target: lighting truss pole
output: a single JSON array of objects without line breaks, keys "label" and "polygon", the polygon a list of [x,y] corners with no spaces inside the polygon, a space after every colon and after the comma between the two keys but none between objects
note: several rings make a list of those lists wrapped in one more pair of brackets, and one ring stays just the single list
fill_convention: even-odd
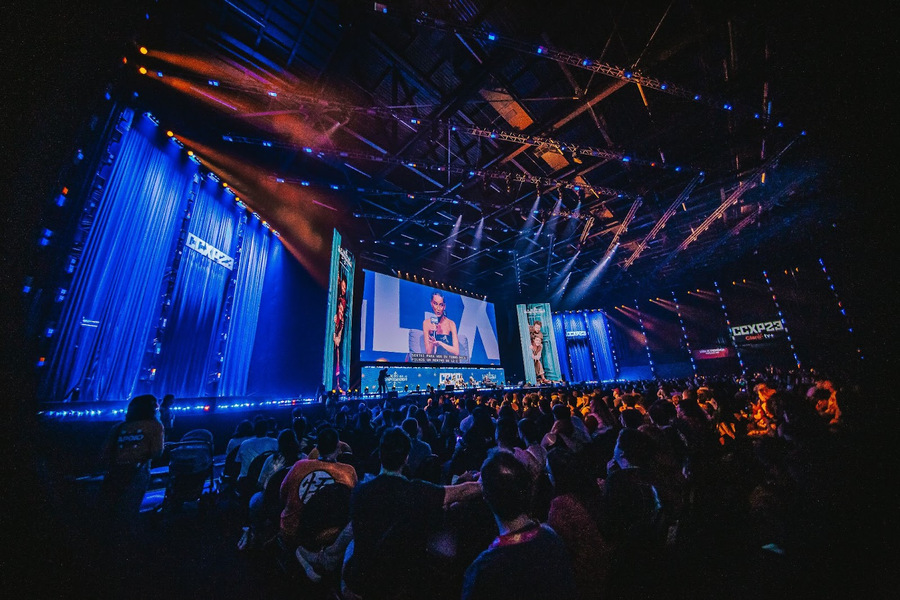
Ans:
[{"label": "lighting truss pole", "polygon": [[645,350],[647,355],[652,376],[656,379],[656,373],[649,346],[648,339],[642,316],[642,313],[639,307],[637,299],[634,299],[634,305],[638,315],[638,319],[644,343]]},{"label": "lighting truss pole", "polygon": [[513,254],[514,267],[516,279],[517,289],[520,296],[522,292],[522,285],[520,273],[519,260],[518,251],[514,251]]},{"label": "lighting truss pole", "polygon": [[619,367],[616,353],[608,317],[604,311],[603,318],[607,334],[607,338],[612,356],[614,365],[614,375],[616,380],[618,380],[619,372]]},{"label": "lighting truss pole", "polygon": [[729,208],[733,206],[749,191],[759,185],[763,173],[774,166],[785,153],[806,132],[803,132],[793,139],[777,154],[758,167],[747,176],[744,181],[739,181],[738,186],[721,204],[716,210],[712,213],[696,228],[692,228],[692,232],[667,258],[657,269],[661,269],[673,261],[677,255],[698,239],[700,235],[708,229],[712,223],[723,215]]},{"label": "lighting truss pole", "polygon": [[769,277],[766,271],[763,271],[763,275],[779,318],[783,328],[798,370],[802,368],[801,363],[799,359],[780,306]]},{"label": "lighting truss pole", "polygon": [[[850,319],[837,292],[833,281],[825,266],[823,259],[820,258],[818,261],[831,291],[835,299],[839,311],[847,322],[847,330],[852,336],[854,332]],[[857,345],[856,350],[856,355],[858,359],[863,360],[864,358],[861,348]]]},{"label": "lighting truss pole", "polygon": [[627,230],[628,226],[642,203],[642,199],[638,197],[631,206],[626,216],[616,232],[601,262],[605,261],[609,258],[616,247],[620,238]]},{"label": "lighting truss pole", "polygon": [[668,208],[664,214],[640,243],[634,251],[632,255],[627,259],[622,268],[623,271],[627,270],[646,248],[647,246],[665,226],[668,220],[675,215],[678,207],[686,202],[693,190],[703,179],[705,173],[701,172],[693,178]]},{"label": "lighting truss pole", "polygon": [[687,352],[691,363],[692,369],[695,375],[697,374],[697,368],[688,337],[680,307],[674,289],[671,293],[672,295],[683,336]]},{"label": "lighting truss pole", "polygon": [[746,369],[737,343],[732,334],[731,328],[731,324],[723,297],[718,283],[714,281],[713,284],[718,297],[728,330],[728,335],[732,342],[740,367],[742,377],[746,377]]},{"label": "lighting truss pole", "polygon": [[567,143],[551,138],[530,135],[493,129],[486,129],[470,126],[451,124],[449,130],[479,137],[486,138],[551,149],[560,154],[569,153],[600,158],[608,160],[615,160],[654,167],[663,166],[660,162],[633,158],[627,154],[594,147]]}]

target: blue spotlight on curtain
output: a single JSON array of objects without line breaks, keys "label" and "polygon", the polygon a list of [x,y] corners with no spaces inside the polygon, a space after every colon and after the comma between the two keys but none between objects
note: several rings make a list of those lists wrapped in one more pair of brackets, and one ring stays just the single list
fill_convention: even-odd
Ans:
[{"label": "blue spotlight on curtain", "polygon": [[217,392],[217,396],[237,396],[246,395],[249,370],[259,316],[259,308],[265,277],[269,247],[273,236],[258,220],[249,218],[245,215],[242,219],[239,234],[241,239],[238,250],[236,282],[229,321],[225,329],[226,341],[223,353],[224,360],[221,371]]},{"label": "blue spotlight on curtain", "polygon": [[563,315],[559,314],[553,314],[553,325],[555,342],[556,346],[559,351],[561,377],[568,382],[574,381],[572,378],[572,370],[570,367],[570,355],[568,347],[568,342],[565,335],[565,326],[563,320]]},{"label": "blue spotlight on curtain", "polygon": [[42,399],[125,400],[133,395],[141,378],[141,367],[161,311],[160,287],[171,256],[192,183],[193,164],[185,160],[181,167],[176,160],[182,150],[166,142],[151,121],[137,117],[129,127],[134,115],[128,110],[122,116],[125,131],[76,272],[68,301],[57,327],[58,337],[41,391]]},{"label": "blue spotlight on curtain", "polygon": [[[234,259],[236,247],[236,231],[242,212],[221,186],[205,177],[198,178],[197,195],[193,205],[187,230],[189,243],[182,248],[174,289],[169,300],[172,304],[166,328],[161,340],[159,359],[155,362],[156,376],[151,389],[158,395],[172,393],[180,397],[202,397],[212,393],[207,387],[209,373],[216,373],[220,370],[219,341],[217,337],[226,289],[231,273],[226,259],[212,260],[209,255],[210,247]],[[197,251],[195,246],[206,252]]]},{"label": "blue spotlight on curtain", "polygon": [[595,363],[598,371],[597,375],[599,380],[612,380],[616,378],[615,368],[612,356],[605,315],[600,312],[590,312],[585,314],[587,325],[588,338],[590,342],[593,353]]},{"label": "blue spotlight on curtain", "polygon": [[[590,346],[586,337],[569,337],[568,345],[573,381],[589,381],[597,379],[592,359]],[[579,332],[584,332],[587,326],[583,313],[567,313],[563,315],[566,331]]]}]

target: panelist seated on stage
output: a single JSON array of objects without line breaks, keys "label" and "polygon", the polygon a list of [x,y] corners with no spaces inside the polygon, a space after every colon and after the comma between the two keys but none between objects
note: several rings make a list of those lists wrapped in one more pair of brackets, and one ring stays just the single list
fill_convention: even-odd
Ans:
[{"label": "panelist seated on stage", "polygon": [[[417,329],[409,329],[409,354],[427,354],[425,345],[424,332]],[[459,357],[458,362],[465,363],[470,362],[468,340],[467,336],[458,336]],[[451,356],[440,349],[432,354],[438,355]],[[417,362],[408,355],[407,362]]]}]

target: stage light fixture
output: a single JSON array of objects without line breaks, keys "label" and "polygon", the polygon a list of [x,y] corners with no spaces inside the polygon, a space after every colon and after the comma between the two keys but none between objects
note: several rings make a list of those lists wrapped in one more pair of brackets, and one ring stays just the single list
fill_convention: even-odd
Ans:
[{"label": "stage light fixture", "polygon": [[147,73],[147,69],[144,67],[140,67],[138,70],[140,74],[144,75]]},{"label": "stage light fixture", "polygon": [[166,133],[167,137],[173,137],[174,135],[173,131],[169,130]]},{"label": "stage light fixture", "polygon": [[146,47],[142,46],[139,49],[140,54],[144,55],[148,54],[148,51]]}]

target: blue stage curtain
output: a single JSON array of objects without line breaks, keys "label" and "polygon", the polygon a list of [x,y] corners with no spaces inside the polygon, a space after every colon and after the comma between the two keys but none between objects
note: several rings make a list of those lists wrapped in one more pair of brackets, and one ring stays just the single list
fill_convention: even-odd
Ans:
[{"label": "blue stage curtain", "polygon": [[[161,343],[152,390],[156,395],[171,393],[179,397],[199,397],[209,395],[208,384],[210,374],[219,372],[219,325],[231,270],[194,250],[183,246],[171,301],[171,310]],[[236,231],[243,209],[237,206],[232,195],[214,181],[203,178],[198,187],[187,231],[214,248],[234,258],[237,240]]]},{"label": "blue stage curtain", "polygon": [[[568,340],[568,350],[571,363],[572,377],[572,381],[592,381],[597,379],[591,355],[591,349],[585,338],[573,338]],[[573,331],[584,331],[586,325],[583,313],[567,313],[563,315],[564,317],[565,329]]]},{"label": "blue stage curtain", "polygon": [[41,393],[44,399],[57,401],[74,398],[70,395],[77,387],[79,400],[127,400],[133,395],[141,377],[141,367],[156,327],[161,305],[161,286],[177,236],[192,184],[193,164],[186,160],[178,167],[179,148],[169,142],[148,119],[137,116],[124,134],[71,286],[71,293],[58,325],[58,336]]},{"label": "blue stage curtain", "polygon": [[560,359],[560,369],[562,378],[567,381],[574,381],[572,378],[572,372],[570,366],[568,342],[565,336],[565,328],[563,320],[563,315],[559,314],[553,314],[553,327],[556,346]]},{"label": "blue stage curtain", "polygon": [[249,370],[259,316],[259,309],[265,277],[270,243],[273,237],[270,231],[262,225],[259,219],[243,216],[240,234],[242,238],[238,252],[236,281],[228,326],[224,329],[226,333],[226,341],[223,353],[224,358],[217,392],[217,396],[246,396]]},{"label": "blue stage curtain", "polygon": [[606,317],[603,313],[599,312],[586,313],[588,337],[593,351],[594,361],[598,370],[598,375],[600,380],[615,380],[617,376],[611,350],[607,327]]}]

